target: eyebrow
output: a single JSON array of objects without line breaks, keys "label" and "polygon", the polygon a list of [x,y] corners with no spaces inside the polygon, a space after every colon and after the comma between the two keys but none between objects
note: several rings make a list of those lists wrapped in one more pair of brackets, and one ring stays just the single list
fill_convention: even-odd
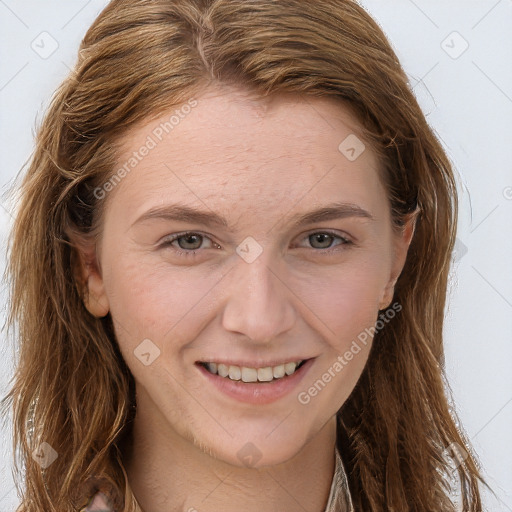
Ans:
[{"label": "eyebrow", "polygon": [[[181,221],[215,227],[225,228],[229,228],[229,223],[224,217],[212,211],[196,209],[186,205],[180,204],[174,204],[152,208],[144,213],[134,221],[132,225],[146,221],[156,219],[172,221]],[[331,203],[306,213],[300,213],[291,217],[288,221],[294,228],[305,225],[323,221],[333,220],[353,217],[364,218],[375,221],[374,216],[366,210],[355,204],[347,203]]]}]

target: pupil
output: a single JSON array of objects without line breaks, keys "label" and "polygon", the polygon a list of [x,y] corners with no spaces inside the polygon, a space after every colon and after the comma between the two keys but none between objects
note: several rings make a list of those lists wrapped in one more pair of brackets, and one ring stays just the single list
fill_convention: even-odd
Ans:
[{"label": "pupil", "polygon": [[[322,234],[317,234],[312,236],[317,238],[317,241],[319,238],[320,244],[325,243],[325,241],[332,237],[331,236],[331,235],[324,233],[320,233]],[[329,242],[326,247],[327,247],[331,244]],[[325,248],[324,246],[323,248]]]},{"label": "pupil", "polygon": [[[189,242],[193,244],[194,244],[193,238],[194,239],[196,239],[196,244],[198,240],[200,243],[200,237],[197,235],[188,235],[181,238],[184,239],[186,241],[185,244],[186,246]],[[189,248],[195,249],[199,247],[183,247],[181,248],[186,248],[191,249]],[[192,240],[192,242],[189,241]]]}]

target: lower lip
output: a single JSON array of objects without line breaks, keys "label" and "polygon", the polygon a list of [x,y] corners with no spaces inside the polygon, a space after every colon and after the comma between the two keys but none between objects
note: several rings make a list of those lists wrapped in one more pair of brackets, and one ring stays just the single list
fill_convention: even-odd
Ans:
[{"label": "lower lip", "polygon": [[229,378],[210,373],[208,370],[198,363],[196,365],[201,373],[207,378],[209,382],[226,395],[239,401],[252,404],[261,405],[268,404],[276,401],[290,393],[296,387],[306,374],[313,363],[314,359],[309,359],[297,370],[292,375],[268,382],[248,383],[241,381],[233,381]]}]

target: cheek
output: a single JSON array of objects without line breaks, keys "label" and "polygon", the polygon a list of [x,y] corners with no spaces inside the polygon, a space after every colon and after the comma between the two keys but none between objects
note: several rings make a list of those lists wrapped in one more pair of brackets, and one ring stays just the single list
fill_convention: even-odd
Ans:
[{"label": "cheek", "polygon": [[314,411],[314,415],[324,418],[325,411],[332,415],[346,401],[364,370],[372,344],[375,323],[377,319],[379,293],[381,289],[383,270],[381,265],[375,264],[343,269],[338,272],[331,272],[329,276],[312,278],[304,286],[303,291],[308,290],[306,304],[315,314],[314,326],[318,331],[325,333],[324,338],[326,345],[315,369],[302,384],[298,398],[299,402]]},{"label": "cheek", "polygon": [[329,272],[307,277],[303,276],[300,280],[301,294],[305,303],[324,325],[324,329],[328,334],[329,338],[333,340],[331,344],[343,348],[348,336],[357,336],[360,332],[374,323],[377,317],[379,301],[383,286],[385,274],[385,269],[376,257],[375,261],[369,260],[358,265],[352,265],[348,267],[331,268]]},{"label": "cheek", "polygon": [[121,343],[132,348],[146,338],[152,339],[161,349],[164,345],[164,340],[172,336],[174,343],[177,337],[201,322],[201,313],[208,301],[208,292],[212,293],[219,278],[213,271],[206,276],[185,268],[170,270],[168,266],[160,264],[154,265],[132,256],[118,258],[115,265],[110,267],[110,272],[104,276],[106,292],[109,300],[111,314],[117,327],[116,332]]}]

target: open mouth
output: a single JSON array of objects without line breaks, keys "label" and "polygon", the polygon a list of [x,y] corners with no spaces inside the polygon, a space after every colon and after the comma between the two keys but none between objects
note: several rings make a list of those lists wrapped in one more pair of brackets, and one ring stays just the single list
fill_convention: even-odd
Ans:
[{"label": "open mouth", "polygon": [[292,375],[309,360],[304,359],[296,362],[289,362],[271,367],[257,368],[232,365],[228,365],[220,363],[210,362],[201,362],[195,363],[202,366],[212,374],[234,381],[240,381],[248,383],[266,383],[280,380]]}]

